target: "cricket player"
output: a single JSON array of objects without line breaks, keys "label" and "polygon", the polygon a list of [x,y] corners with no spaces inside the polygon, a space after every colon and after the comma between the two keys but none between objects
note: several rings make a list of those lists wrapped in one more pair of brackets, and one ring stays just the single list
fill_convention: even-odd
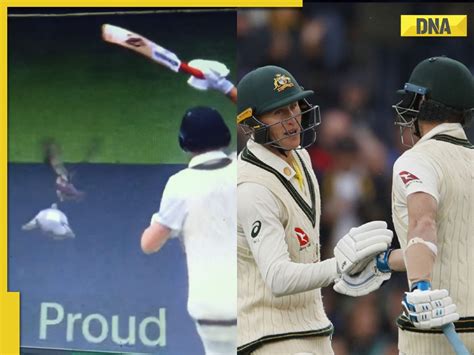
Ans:
[{"label": "cricket player", "polygon": [[414,69],[402,92],[402,100],[394,106],[397,113],[396,125],[411,130],[417,141],[415,145],[401,156],[394,165],[392,199],[393,219],[405,261],[410,291],[406,295],[403,302],[407,315],[402,315],[397,322],[399,329],[399,349],[402,354],[420,354],[441,355],[453,353],[439,327],[454,321],[457,330],[470,352],[474,352],[474,260],[473,254],[474,236],[474,147],[467,139],[463,127],[474,116],[474,78],[464,64],[447,57],[433,57],[420,62]]},{"label": "cricket player", "polygon": [[58,208],[56,203],[53,203],[50,208],[44,209],[39,212],[34,218],[24,225],[22,226],[22,230],[28,231],[38,229],[42,232],[56,240],[61,240],[66,239],[75,238],[75,235],[71,228],[70,228],[67,216],[60,210]]},{"label": "cricket player", "polygon": [[454,322],[457,331],[470,352],[474,353],[474,261],[473,255],[474,231],[474,147],[467,139],[463,127],[474,117],[474,77],[462,63],[447,57],[433,57],[420,62],[414,69],[408,81],[399,93],[403,95],[401,101],[393,106],[397,114],[395,124],[401,127],[402,142],[404,129],[410,129],[413,147],[407,151],[395,162],[393,172],[392,203],[393,220],[402,250],[386,251],[378,257],[378,261],[362,272],[365,277],[345,275],[340,283],[338,292],[354,296],[378,288],[381,274],[406,270],[410,292],[407,292],[402,302],[405,312],[397,321],[399,329],[399,349],[401,355],[441,355],[454,354],[441,329],[443,325]]},{"label": "cricket player", "polygon": [[142,250],[147,254],[159,251],[168,238],[179,237],[184,245],[187,260],[189,283],[188,311],[196,323],[197,328],[207,355],[236,353],[237,318],[237,303],[236,210],[236,163],[221,150],[230,144],[231,135],[220,114],[214,109],[207,107],[195,107],[186,112],[182,121],[179,136],[179,143],[182,149],[190,153],[192,157],[187,168],[170,177],[164,190],[158,214],[153,214],[150,225],[143,233],[141,240]]},{"label": "cricket player", "polygon": [[238,226],[238,354],[325,354],[333,354],[330,338],[334,328],[325,313],[322,302],[320,288],[339,281],[341,274],[357,272],[367,264],[367,258],[373,258],[389,246],[392,238],[392,232],[386,228],[386,222],[374,221],[352,229],[338,243],[335,249],[335,257],[324,261],[320,259],[319,222],[321,210],[319,188],[306,148],[316,140],[315,129],[320,122],[319,106],[310,104],[307,99],[313,92],[300,87],[293,76],[285,69],[275,66],[265,66],[254,70],[244,76],[238,85],[238,112],[237,121],[250,138],[247,145],[238,158]]}]

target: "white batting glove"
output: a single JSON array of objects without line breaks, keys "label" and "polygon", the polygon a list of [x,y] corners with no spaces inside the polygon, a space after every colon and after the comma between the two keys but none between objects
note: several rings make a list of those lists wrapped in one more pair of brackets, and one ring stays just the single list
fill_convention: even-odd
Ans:
[{"label": "white batting glove", "polygon": [[387,228],[386,222],[382,221],[373,221],[351,229],[337,244],[334,251],[339,273],[341,274],[345,273],[349,274],[359,272],[365,267],[372,257],[387,250],[391,243],[393,236],[393,232]]},{"label": "white batting glove", "polygon": [[388,250],[383,253],[378,255],[369,262],[361,272],[355,275],[342,274],[340,278],[335,281],[333,288],[338,293],[354,297],[366,295],[380,288],[381,285],[391,277],[391,271],[388,265],[388,257],[390,254],[391,250]]},{"label": "white batting glove", "polygon": [[206,60],[200,59],[196,59],[187,63],[192,67],[197,68],[203,72],[205,78],[201,79],[191,76],[187,81],[189,85],[196,89],[204,91],[210,89],[218,91],[224,94],[226,94],[230,92],[234,86],[226,77],[230,72],[226,65],[217,61]]},{"label": "white batting glove", "polygon": [[453,302],[446,289],[439,289],[431,290],[431,286],[429,282],[425,281],[421,281],[414,284],[411,292],[406,292],[402,302],[407,317],[411,320],[415,327],[422,329],[426,329],[437,328],[458,320],[460,317],[456,310],[456,306]]}]

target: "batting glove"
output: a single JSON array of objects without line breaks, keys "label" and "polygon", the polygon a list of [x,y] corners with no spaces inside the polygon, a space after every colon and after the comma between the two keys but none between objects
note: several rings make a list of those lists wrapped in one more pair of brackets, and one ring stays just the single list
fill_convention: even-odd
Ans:
[{"label": "batting glove", "polygon": [[402,301],[402,305],[407,316],[417,328],[424,329],[438,328],[444,325],[458,320],[460,316],[456,311],[456,306],[453,302],[446,289],[438,289],[432,290],[429,282],[425,281],[420,281],[412,285],[412,292],[406,292]]},{"label": "batting glove", "polygon": [[377,268],[375,259],[373,259],[361,272],[355,275],[342,274],[340,278],[335,281],[333,288],[338,293],[353,297],[357,297],[366,295],[380,288],[385,281],[389,280],[391,276],[391,272],[382,272]]},{"label": "batting glove", "polygon": [[336,292],[353,297],[356,297],[366,295],[380,288],[383,283],[390,279],[391,275],[391,270],[388,264],[388,258],[392,249],[389,249],[378,255],[369,262],[362,271],[354,275],[342,274],[340,278],[335,281],[333,288]]},{"label": "batting glove", "polygon": [[187,81],[189,85],[199,90],[204,90],[212,89],[220,92],[224,94],[228,94],[234,86],[226,77],[230,72],[228,68],[224,64],[217,61],[206,60],[200,59],[196,59],[187,63],[192,67],[197,68],[203,72],[205,78],[201,79],[191,76]]},{"label": "batting glove", "polygon": [[386,222],[382,221],[373,221],[352,229],[337,243],[334,251],[339,273],[342,274],[352,274],[357,273],[364,269],[367,264],[377,255],[387,250],[391,243],[393,236],[393,232],[387,228]]}]

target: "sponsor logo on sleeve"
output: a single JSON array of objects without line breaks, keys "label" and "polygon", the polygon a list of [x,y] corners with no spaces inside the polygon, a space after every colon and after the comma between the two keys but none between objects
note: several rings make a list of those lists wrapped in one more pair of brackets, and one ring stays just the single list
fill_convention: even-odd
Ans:
[{"label": "sponsor logo on sleeve", "polygon": [[261,221],[257,220],[252,225],[251,236],[252,238],[256,238],[258,235],[261,229],[262,224]]},{"label": "sponsor logo on sleeve", "polygon": [[405,185],[406,187],[409,183],[413,182],[417,182],[421,183],[421,181],[418,177],[411,173],[407,171],[401,171],[399,174],[400,177]]}]

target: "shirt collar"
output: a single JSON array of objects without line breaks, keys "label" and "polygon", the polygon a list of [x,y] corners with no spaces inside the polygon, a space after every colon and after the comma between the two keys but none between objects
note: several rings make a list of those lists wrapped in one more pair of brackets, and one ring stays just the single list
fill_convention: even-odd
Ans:
[{"label": "shirt collar", "polygon": [[[257,158],[263,162],[276,170],[289,181],[294,177],[295,173],[294,169],[284,160],[268,149],[264,146],[255,142],[250,138],[247,143],[247,147]],[[293,150],[289,154],[293,154],[293,158],[295,158]]]},{"label": "shirt collar", "polygon": [[190,161],[188,165],[189,169],[197,165],[208,162],[208,161],[220,159],[227,158],[227,156],[223,151],[217,150],[213,150],[215,151],[211,151],[200,154],[193,157]]},{"label": "shirt collar", "polygon": [[460,123],[443,123],[438,125],[432,129],[421,138],[416,144],[419,144],[430,139],[434,136],[438,134],[444,134],[449,135],[453,137],[462,139],[466,139],[466,135]]}]

